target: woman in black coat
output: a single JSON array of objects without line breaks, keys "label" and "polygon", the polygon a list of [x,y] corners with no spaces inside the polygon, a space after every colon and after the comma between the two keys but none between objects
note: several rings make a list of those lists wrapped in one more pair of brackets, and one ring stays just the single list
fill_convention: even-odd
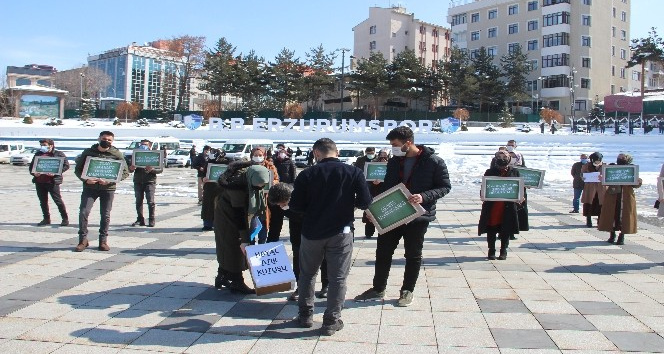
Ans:
[{"label": "woman in black coat", "polygon": [[[499,260],[504,260],[507,256],[507,248],[509,245],[510,236],[519,233],[519,219],[517,209],[518,203],[513,202],[491,201],[483,201],[481,213],[478,226],[478,236],[487,233],[488,253],[487,258],[491,260],[496,259],[495,255],[496,251],[495,244],[499,235],[501,242]],[[484,176],[509,177],[520,177],[518,170],[511,168],[509,164],[511,157],[506,151],[497,151],[491,165],[492,167],[485,172]]]},{"label": "woman in black coat", "polygon": [[[202,231],[208,231],[213,230],[215,208],[215,204],[214,202],[219,192],[219,186],[217,181],[204,180],[202,205],[201,212],[201,217],[204,225]],[[211,149],[210,153],[214,156],[206,162],[206,169],[208,163],[217,164],[228,164],[230,163],[229,159],[225,157],[226,153],[222,150]]]}]

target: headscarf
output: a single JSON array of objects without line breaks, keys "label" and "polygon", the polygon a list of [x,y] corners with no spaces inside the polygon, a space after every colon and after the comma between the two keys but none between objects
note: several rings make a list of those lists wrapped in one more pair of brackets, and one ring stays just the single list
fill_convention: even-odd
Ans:
[{"label": "headscarf", "polygon": [[247,170],[248,191],[249,195],[248,215],[252,216],[258,212],[264,212],[267,206],[264,198],[265,191],[262,189],[257,189],[258,186],[265,185],[270,183],[270,174],[268,169],[261,165],[252,165]]}]

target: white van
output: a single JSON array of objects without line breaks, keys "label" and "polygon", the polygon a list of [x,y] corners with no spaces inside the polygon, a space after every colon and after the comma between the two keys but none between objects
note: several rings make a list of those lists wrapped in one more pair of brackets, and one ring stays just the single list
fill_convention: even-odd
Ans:
[{"label": "white van", "polygon": [[0,142],[0,163],[10,163],[11,156],[21,153],[25,148],[23,142]]},{"label": "white van", "polygon": [[[150,138],[145,138],[152,142],[151,150],[160,150],[165,148],[167,150],[167,154],[175,150],[180,149],[180,140],[174,137],[170,136],[162,136],[158,137]],[[130,163],[133,151],[133,150],[138,148],[142,139],[138,139],[131,142],[124,152],[125,160]]]},{"label": "white van", "polygon": [[221,147],[224,151],[226,153],[226,157],[232,160],[238,160],[243,159],[250,160],[251,150],[256,147],[261,147],[268,151],[274,152],[274,145],[273,141],[265,139],[234,139],[230,140],[227,140]]}]

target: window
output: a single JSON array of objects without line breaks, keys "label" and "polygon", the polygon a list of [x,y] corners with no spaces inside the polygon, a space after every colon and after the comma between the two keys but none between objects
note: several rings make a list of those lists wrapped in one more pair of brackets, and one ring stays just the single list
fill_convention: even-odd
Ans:
[{"label": "window", "polygon": [[376,34],[376,26],[374,25],[370,27],[370,34]]},{"label": "window", "polygon": [[542,68],[562,66],[569,66],[569,54],[563,54],[565,53],[561,54],[556,54],[552,55],[542,56]]},{"label": "window", "polygon": [[527,81],[527,91],[534,91],[538,90],[538,81],[536,80],[532,80],[534,81]]},{"label": "window", "polygon": [[556,12],[558,13],[554,13],[548,14],[543,16],[543,27],[551,26],[561,24],[569,24],[570,14],[569,12]]},{"label": "window", "polygon": [[622,79],[626,78],[625,72],[626,74],[625,68],[621,68],[620,71],[620,78],[624,78]]},{"label": "window", "polygon": [[467,23],[466,22],[466,13],[462,13],[464,14],[458,14],[453,16],[452,19],[452,26],[463,24]]},{"label": "window", "polygon": [[528,31],[538,30],[538,21],[536,20],[532,20],[528,21]]},{"label": "window", "polygon": [[543,6],[547,6],[554,5],[562,3],[570,3],[570,0],[543,0]]},{"label": "window", "polygon": [[426,42],[422,41],[420,41],[419,44],[419,50],[422,51],[426,51]]},{"label": "window", "polygon": [[538,40],[531,40],[527,42],[528,50],[530,51],[537,50],[538,48]]},{"label": "window", "polygon": [[565,32],[561,32],[556,34],[544,35],[543,38],[543,47],[550,47],[562,45],[569,45],[569,33]]},{"label": "window", "polygon": [[612,76],[615,76],[615,67],[613,64],[611,68]]},{"label": "window", "polygon": [[616,12],[617,14],[616,9],[615,7],[614,7],[613,6],[612,13],[613,18],[616,18]]},{"label": "window", "polygon": [[370,50],[375,50],[376,48],[376,41],[371,41],[370,44]]},{"label": "window", "polygon": [[472,51],[471,49],[470,55],[470,59],[472,59],[476,58],[479,54],[479,49],[473,49]]},{"label": "window", "polygon": [[621,37],[620,39],[624,41],[626,41],[626,36],[627,38],[626,31],[627,30],[621,30]]},{"label": "window", "polygon": [[587,57],[583,57],[582,60],[582,67],[587,68],[591,68],[591,58]]},{"label": "window", "polygon": [[432,44],[432,51],[434,52],[438,52],[439,47],[440,46],[436,44]]},{"label": "window", "polygon": [[616,35],[616,27],[614,26],[612,26],[611,30],[612,34],[612,38],[613,36],[615,39]]},{"label": "window", "polygon": [[471,23],[479,22],[480,20],[480,14],[478,13],[474,13],[472,14],[471,15]]},{"label": "window", "polygon": [[620,49],[620,58],[622,59],[626,59],[626,50],[624,49]]},{"label": "window", "polygon": [[487,54],[493,57],[494,57],[498,54],[497,52],[497,48],[496,46],[492,46],[487,48]]},{"label": "window", "polygon": [[587,109],[587,101],[585,100],[576,100],[574,105],[574,109],[577,111],[586,111]]},{"label": "window", "polygon": [[426,27],[424,26],[420,26],[419,30],[420,34],[425,34],[426,32]]},{"label": "window", "polygon": [[611,55],[614,56],[615,56],[615,51],[616,53],[615,49],[615,46],[611,46]]},{"label": "window", "polygon": [[516,4],[514,5],[510,5],[508,8],[508,15],[514,15],[518,14],[518,5]]},{"label": "window", "polygon": [[493,9],[488,11],[488,19],[493,19],[497,18],[498,11],[496,10],[498,9]]},{"label": "window", "polygon": [[488,38],[495,38],[497,35],[497,28],[495,27],[488,29]]},{"label": "window", "polygon": [[508,27],[508,33],[510,34],[514,34],[518,33],[518,24],[510,24]]},{"label": "window", "polygon": [[439,33],[438,29],[434,29],[433,31],[432,29],[432,36],[435,37],[439,37]]},{"label": "window", "polygon": [[590,89],[590,79],[588,78],[582,78],[581,81],[581,88],[586,89]]},{"label": "window", "polygon": [[624,11],[622,11],[621,14],[621,21],[626,22],[627,16],[626,12]]},{"label": "window", "polygon": [[589,15],[582,15],[582,25],[585,26],[591,26],[591,16]]},{"label": "window", "polygon": [[543,79],[542,82],[542,88],[568,87],[569,87],[569,79],[567,75],[551,75],[553,76],[548,76]]},{"label": "window", "polygon": [[636,71],[632,71],[632,80],[636,81],[640,81],[640,72]]},{"label": "window", "polygon": [[508,46],[508,53],[511,54],[514,52],[518,51],[520,48],[520,47],[519,43],[509,43]]},{"label": "window", "polygon": [[586,5],[592,5],[592,0],[583,0],[583,4]]},{"label": "window", "polygon": [[591,45],[591,37],[589,36],[581,36],[581,45],[583,46],[590,47]]},{"label": "window", "polygon": [[538,9],[538,1],[529,1],[528,4],[528,11],[534,11]]},{"label": "window", "polygon": [[473,31],[475,32],[471,32],[471,41],[475,41],[480,39],[480,32],[478,31]]},{"label": "window", "polygon": [[537,70],[539,68],[538,61],[539,60],[536,59],[528,61],[529,66],[531,70]]}]

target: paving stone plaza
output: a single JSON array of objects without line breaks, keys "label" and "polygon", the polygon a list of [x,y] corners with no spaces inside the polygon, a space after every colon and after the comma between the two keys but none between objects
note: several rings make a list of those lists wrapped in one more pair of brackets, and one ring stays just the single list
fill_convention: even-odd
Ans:
[{"label": "paving stone plaza", "polygon": [[[194,186],[193,170],[167,169],[160,179],[157,195],[157,224],[155,228],[133,228],[129,226],[135,219],[134,200],[130,181],[122,182],[114,202],[109,240],[111,252],[101,252],[92,247],[82,253],[71,252],[77,241],[77,217],[81,185],[71,172],[66,173],[62,192],[73,226],[34,227],[41,217],[38,201],[26,167],[0,166],[2,207],[0,227],[0,353],[324,353],[537,353],[664,352],[664,228],[640,222],[637,235],[627,235],[625,246],[606,244],[607,233],[585,228],[583,216],[569,213],[568,196],[546,197],[536,192],[529,193],[530,229],[511,242],[507,261],[487,261],[485,238],[476,236],[480,204],[477,187],[453,187],[452,193],[438,202],[438,221],[431,224],[425,240],[423,267],[410,308],[395,307],[403,274],[403,248],[397,249],[385,301],[357,303],[351,299],[371,286],[376,239],[365,240],[360,230],[356,236],[345,311],[341,314],[346,327],[329,338],[319,336],[324,302],[317,303],[314,328],[302,330],[292,320],[298,312],[295,304],[286,300],[288,293],[242,296],[211,287],[217,266],[214,253],[214,233],[201,231],[200,209],[194,197],[172,196],[177,186]],[[91,215],[90,244],[97,246],[98,202]],[[287,241],[287,225],[283,225],[282,240]],[[355,226],[362,231],[359,211]],[[244,274],[248,284],[252,284],[248,273]]]}]

